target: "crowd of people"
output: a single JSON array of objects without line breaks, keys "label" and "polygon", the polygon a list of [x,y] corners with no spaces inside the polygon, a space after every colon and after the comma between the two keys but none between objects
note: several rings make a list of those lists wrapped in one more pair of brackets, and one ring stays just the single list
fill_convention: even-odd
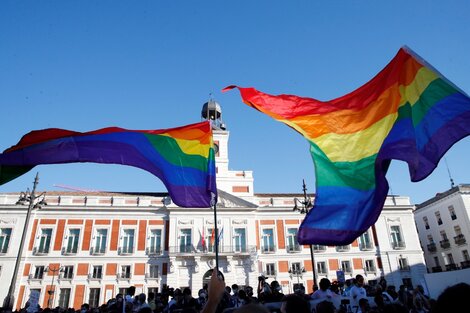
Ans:
[{"label": "crowd of people", "polygon": [[92,308],[85,302],[77,312],[72,308],[66,309],[58,307],[54,309],[35,307],[30,306],[28,302],[18,313],[169,313],[235,313],[258,312],[307,313],[313,312],[321,313],[418,313],[465,312],[467,308],[461,306],[470,294],[470,284],[461,283],[448,288],[435,300],[428,297],[420,285],[411,290],[402,284],[397,291],[394,285],[388,285],[384,278],[375,286],[366,286],[362,275],[357,275],[355,279],[347,281],[344,285],[335,282],[331,283],[327,278],[322,278],[319,283],[319,287],[310,294],[306,293],[301,284],[292,294],[284,295],[278,282],[274,280],[269,284],[263,276],[259,276],[256,297],[252,287],[246,286],[242,288],[235,284],[227,286],[222,276],[213,271],[209,284],[199,291],[196,298],[192,296],[192,291],[188,288],[180,289],[164,288],[161,293],[135,294],[135,287],[130,287],[125,294],[118,294],[104,304],[96,308]]}]

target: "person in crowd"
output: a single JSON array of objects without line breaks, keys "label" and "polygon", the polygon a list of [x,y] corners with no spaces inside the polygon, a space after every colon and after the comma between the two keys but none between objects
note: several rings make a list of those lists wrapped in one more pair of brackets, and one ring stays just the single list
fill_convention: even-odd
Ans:
[{"label": "person in crowd", "polygon": [[369,302],[367,298],[361,298],[358,303],[358,311],[357,309],[356,313],[366,313],[370,312],[370,307]]},{"label": "person in crowd", "polygon": [[256,303],[252,303],[243,306],[233,311],[235,313],[270,313],[270,312],[267,308],[262,305]]},{"label": "person in crowd", "polygon": [[430,308],[430,304],[428,298],[424,295],[424,291],[422,286],[421,285],[417,285],[415,289],[413,290],[412,294],[413,304],[413,308],[416,312],[421,313],[429,312]]},{"label": "person in crowd", "polygon": [[212,274],[208,288],[208,297],[207,302],[203,309],[202,309],[201,313],[215,313],[223,296],[225,292],[225,283],[222,277],[217,276],[217,270],[214,270]]},{"label": "person in crowd", "polygon": [[401,304],[405,306],[407,306],[409,302],[408,299],[408,291],[405,285],[400,285],[398,293],[398,299]]},{"label": "person in crowd", "polygon": [[331,283],[329,279],[327,278],[322,278],[320,281],[319,286],[319,290],[318,290],[311,295],[311,299],[314,300],[323,300],[332,301],[332,298],[337,295],[333,293],[330,289]]},{"label": "person in crowd", "polygon": [[268,293],[267,294],[264,300],[265,304],[267,302],[280,302],[284,298],[284,294],[282,292],[282,288],[279,283],[279,282],[275,280],[271,282],[270,287],[270,292]]},{"label": "person in crowd", "polygon": [[200,308],[198,302],[195,298],[192,297],[191,289],[187,287],[183,289],[182,308],[185,309],[189,309],[200,310]]},{"label": "person in crowd", "polygon": [[284,297],[283,296],[281,307],[281,313],[309,313],[310,311],[310,304],[305,298],[295,294],[291,294]]},{"label": "person in crowd", "polygon": [[359,300],[362,298],[366,298],[367,296],[366,290],[364,288],[364,278],[362,275],[358,274],[355,279],[355,285],[351,288],[350,293],[351,300],[351,304],[354,310],[358,308],[359,306]]},{"label": "person in crowd", "polygon": [[[326,301],[322,301],[316,305],[316,313],[335,313],[336,311],[336,309],[333,303],[329,301],[325,300]],[[293,310],[292,312],[294,312]]]},{"label": "person in crowd", "polygon": [[207,301],[207,293],[206,289],[200,289],[198,292],[198,300],[197,298],[198,303],[201,308],[204,307],[204,306]]},{"label": "person in crowd", "polygon": [[239,308],[242,304],[239,297],[239,288],[237,284],[233,284],[232,287],[232,294],[230,297],[230,307]]},{"label": "person in crowd", "polygon": [[172,313],[173,311],[182,309],[182,302],[183,296],[181,290],[178,288],[174,290],[172,294],[172,298],[168,303],[166,310],[168,312]]}]

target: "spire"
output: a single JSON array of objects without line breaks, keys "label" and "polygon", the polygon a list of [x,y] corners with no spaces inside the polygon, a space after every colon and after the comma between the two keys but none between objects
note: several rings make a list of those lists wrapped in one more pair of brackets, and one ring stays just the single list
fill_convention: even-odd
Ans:
[{"label": "spire", "polygon": [[202,108],[201,114],[201,118],[205,120],[210,120],[212,125],[213,129],[226,130],[226,127],[222,119],[222,111],[220,105],[212,98],[212,94],[210,94],[209,97],[209,101],[205,103],[204,104]]}]

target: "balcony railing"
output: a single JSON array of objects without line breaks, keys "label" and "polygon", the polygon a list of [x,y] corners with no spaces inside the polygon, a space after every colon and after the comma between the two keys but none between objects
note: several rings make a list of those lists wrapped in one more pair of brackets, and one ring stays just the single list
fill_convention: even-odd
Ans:
[{"label": "balcony railing", "polygon": [[445,267],[446,267],[446,271],[450,271],[457,270],[460,268],[454,263],[449,263],[451,264],[446,264]]},{"label": "balcony railing", "polygon": [[119,247],[118,250],[118,254],[121,255],[130,255],[134,253],[134,247]]},{"label": "balcony railing", "polygon": [[466,243],[466,240],[464,235],[462,234],[460,234],[454,237],[455,244],[456,243],[458,245],[462,245]]},{"label": "balcony railing", "polygon": [[434,266],[436,267],[432,267],[432,272],[434,273],[438,272],[442,272],[442,267],[440,266]]},{"label": "balcony railing", "polygon": [[348,245],[343,245],[339,246],[336,246],[336,251],[339,252],[346,252],[350,250],[350,246]]},{"label": "balcony railing", "polygon": [[[192,245],[185,246],[177,246],[169,247],[169,253],[173,255],[180,255],[187,254],[198,255],[215,254],[215,247],[210,247],[202,246],[196,247]],[[219,254],[224,255],[230,254],[245,255],[249,256],[251,254],[256,253],[256,246],[246,246],[242,245],[228,246],[224,246],[220,245],[218,250]]]},{"label": "balcony railing", "polygon": [[431,243],[427,245],[427,250],[430,252],[436,252],[437,250],[436,244],[435,243]]},{"label": "balcony railing", "polygon": [[302,251],[301,250],[301,246],[297,244],[298,245],[290,245],[286,246],[286,251],[289,253],[293,253]]},{"label": "balcony railing", "polygon": [[274,270],[272,271],[268,271],[263,273],[264,276],[269,277],[275,277],[276,275],[276,271]]},{"label": "balcony railing", "polygon": [[262,246],[261,249],[261,253],[265,254],[274,253],[276,252],[276,247],[273,245],[269,245],[267,246]]},{"label": "balcony railing", "polygon": [[447,239],[443,239],[445,240],[441,240],[440,243],[441,248],[446,249],[450,248],[450,241]]},{"label": "balcony railing", "polygon": [[376,273],[376,270],[375,265],[374,267],[364,268],[364,272],[367,274],[368,273]]},{"label": "balcony railing", "polygon": [[392,244],[392,248],[396,250],[402,250],[406,248],[405,242],[403,241],[393,241]]},{"label": "balcony railing", "polygon": [[77,254],[78,249],[63,247],[61,250],[62,255],[73,255]]},{"label": "balcony railing", "polygon": [[149,255],[160,255],[162,254],[162,250],[161,247],[147,247],[146,250],[146,254]]},{"label": "balcony railing", "polygon": [[461,263],[461,267],[462,269],[466,268],[470,268],[470,260],[465,260],[467,261],[462,261]]},{"label": "balcony railing", "polygon": [[88,279],[91,280],[100,280],[102,279],[102,275],[98,275],[94,276],[91,272],[89,275],[88,273]]},{"label": "balcony railing", "polygon": [[145,273],[145,278],[148,279],[157,279],[159,278],[158,273],[152,273],[154,274],[149,273]]},{"label": "balcony railing", "polygon": [[116,276],[118,280],[121,279],[131,279],[132,276],[131,273],[120,273],[116,274]]},{"label": "balcony railing", "polygon": [[29,274],[28,276],[28,280],[30,280],[41,281],[44,277],[44,275],[35,276],[34,274]]},{"label": "balcony railing", "polygon": [[408,265],[400,265],[399,268],[400,271],[410,271],[410,266]]},{"label": "balcony railing", "polygon": [[347,268],[342,268],[343,272],[346,274],[351,274],[352,272],[352,268],[350,267],[345,267]]},{"label": "balcony railing", "polygon": [[93,255],[104,255],[106,251],[106,248],[104,247],[91,247],[90,250],[90,254]]},{"label": "balcony railing", "polygon": [[74,276],[73,273],[68,274],[64,275],[64,273],[61,273],[58,278],[60,280],[72,280]]},{"label": "balcony railing", "polygon": [[45,255],[49,253],[49,248],[45,249],[41,249],[38,247],[34,247],[32,251],[32,254],[35,255]]},{"label": "balcony railing", "polygon": [[374,246],[372,242],[367,242],[365,243],[360,243],[359,245],[359,249],[362,251],[368,251],[373,250]]},{"label": "balcony railing", "polygon": [[325,245],[313,245],[313,248],[314,252],[322,252],[326,251],[326,247],[327,248]]}]

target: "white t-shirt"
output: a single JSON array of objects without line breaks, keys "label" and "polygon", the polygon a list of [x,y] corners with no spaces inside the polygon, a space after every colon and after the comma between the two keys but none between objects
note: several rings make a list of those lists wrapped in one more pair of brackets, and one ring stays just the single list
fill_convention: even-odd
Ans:
[{"label": "white t-shirt", "polygon": [[312,300],[317,300],[322,299],[332,301],[332,299],[338,295],[333,292],[329,289],[328,289],[325,291],[319,289],[312,294],[311,297]]},{"label": "white t-shirt", "polygon": [[352,287],[350,291],[351,305],[356,307],[359,306],[359,300],[363,298],[367,298],[366,290],[362,287],[359,287],[355,285],[355,286]]}]

